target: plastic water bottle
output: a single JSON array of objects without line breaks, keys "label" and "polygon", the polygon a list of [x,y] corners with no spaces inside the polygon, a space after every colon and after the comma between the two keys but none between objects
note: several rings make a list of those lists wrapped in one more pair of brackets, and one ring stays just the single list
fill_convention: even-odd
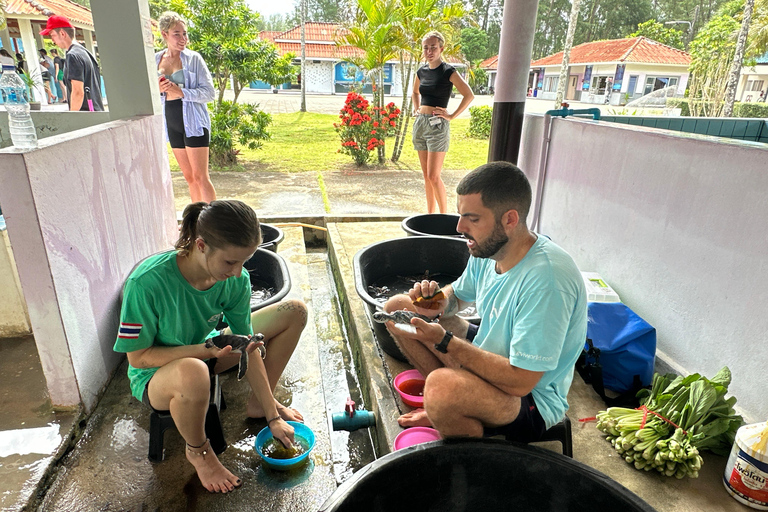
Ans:
[{"label": "plastic water bottle", "polygon": [[34,149],[38,147],[36,131],[30,115],[30,108],[27,97],[27,87],[17,74],[14,67],[10,65],[2,65],[3,72],[0,78],[0,90],[5,107],[8,114],[8,120],[11,137],[14,146],[20,149]]}]

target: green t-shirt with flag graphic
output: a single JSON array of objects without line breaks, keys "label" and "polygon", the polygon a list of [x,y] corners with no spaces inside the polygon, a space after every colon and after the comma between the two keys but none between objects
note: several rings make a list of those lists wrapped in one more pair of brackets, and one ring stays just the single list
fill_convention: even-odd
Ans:
[{"label": "green t-shirt with flag graphic", "polygon": [[[223,317],[235,334],[252,335],[250,302],[251,290],[248,271],[244,269],[239,277],[232,277],[214,284],[210,289],[202,291],[195,288],[183,277],[177,263],[177,251],[170,251],[150,256],[142,261],[128,278],[124,286],[119,333],[113,349],[117,352],[129,352],[156,346],[183,346],[203,343]],[[129,364],[128,372],[132,395],[141,401],[145,387],[158,368],[135,368]]]}]

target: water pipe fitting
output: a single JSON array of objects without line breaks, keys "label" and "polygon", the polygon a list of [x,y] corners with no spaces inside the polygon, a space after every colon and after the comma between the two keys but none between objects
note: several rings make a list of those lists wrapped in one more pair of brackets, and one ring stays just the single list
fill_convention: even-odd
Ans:
[{"label": "water pipe fitting", "polygon": [[375,413],[364,409],[355,409],[355,402],[348,397],[345,407],[345,411],[340,413],[334,413],[332,416],[332,425],[334,431],[342,430],[353,431],[361,428],[370,427],[375,425]]}]

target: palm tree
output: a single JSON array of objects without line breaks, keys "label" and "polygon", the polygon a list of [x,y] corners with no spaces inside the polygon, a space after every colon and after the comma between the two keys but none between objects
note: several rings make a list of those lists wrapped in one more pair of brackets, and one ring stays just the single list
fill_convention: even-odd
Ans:
[{"label": "palm tree", "polygon": [[573,42],[574,35],[579,15],[581,0],[572,0],[572,5],[563,54],[563,58],[560,73],[554,109],[560,108],[564,98],[565,90],[568,77],[570,52]]},{"label": "palm tree", "polygon": [[723,113],[723,117],[730,117],[732,116],[737,86],[746,48],[747,38],[752,17],[755,0],[746,0],[741,27],[738,35],[734,57],[730,73],[728,79]]},{"label": "palm tree", "polygon": [[[366,77],[372,84],[374,103],[375,107],[380,108],[384,105],[383,73],[386,62],[396,57],[400,48],[402,37],[397,6],[397,0],[357,0],[359,9],[357,18],[354,25],[347,27],[347,32],[339,38],[338,43],[352,46],[360,49],[364,52],[362,56],[348,59],[363,71]],[[378,150],[379,164],[385,161],[384,148],[379,145]]]}]

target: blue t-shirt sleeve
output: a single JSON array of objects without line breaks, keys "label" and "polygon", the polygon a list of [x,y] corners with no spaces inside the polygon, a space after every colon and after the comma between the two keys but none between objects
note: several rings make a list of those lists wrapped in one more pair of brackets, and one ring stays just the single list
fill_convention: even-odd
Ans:
[{"label": "blue t-shirt sleeve", "polygon": [[452,283],[452,288],[455,295],[458,299],[467,302],[474,302],[476,299],[476,279],[478,271],[478,263],[476,259],[471,256],[464,271],[458,279]]},{"label": "blue t-shirt sleeve", "polygon": [[571,295],[557,288],[554,283],[539,283],[532,284],[528,292],[521,294],[522,299],[516,306],[515,321],[512,327],[512,339],[510,345],[510,364],[531,371],[548,371],[557,368],[563,347],[575,301]]}]

